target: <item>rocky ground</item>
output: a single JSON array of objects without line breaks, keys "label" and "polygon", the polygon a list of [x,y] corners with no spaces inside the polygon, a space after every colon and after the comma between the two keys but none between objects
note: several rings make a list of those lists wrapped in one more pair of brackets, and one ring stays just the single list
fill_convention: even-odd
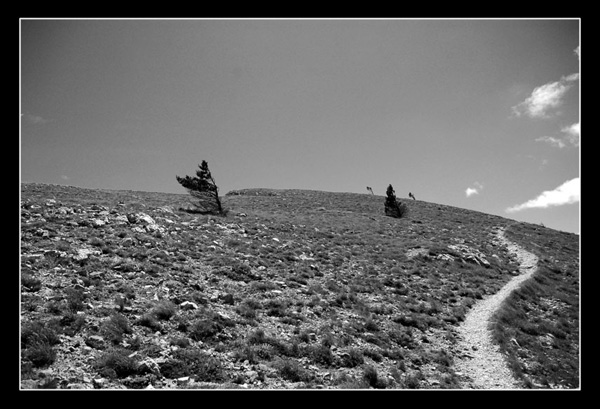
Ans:
[{"label": "rocky ground", "polygon": [[398,220],[383,216],[383,197],[303,191],[244,190],[224,197],[227,217],[192,214],[181,209],[189,199],[185,196],[142,192],[93,190],[62,186],[25,184],[21,185],[21,388],[113,389],[254,388],[258,389],[331,388],[459,388],[466,375],[455,369],[453,357],[460,352],[457,341],[458,327],[471,306],[485,295],[495,293],[519,271],[515,258],[494,240],[494,228],[509,224],[506,219],[418,201],[411,203],[409,217]]}]

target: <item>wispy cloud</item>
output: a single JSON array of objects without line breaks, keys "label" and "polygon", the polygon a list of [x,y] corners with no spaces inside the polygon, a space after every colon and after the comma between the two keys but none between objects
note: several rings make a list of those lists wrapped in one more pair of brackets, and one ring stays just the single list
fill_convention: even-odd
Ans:
[{"label": "wispy cloud", "polygon": [[48,120],[40,116],[29,114],[21,114],[21,118],[25,121],[32,124],[44,124],[48,122]]},{"label": "wispy cloud", "polygon": [[549,144],[552,146],[559,148],[563,148],[568,145],[563,140],[563,139],[555,137],[549,136],[545,136],[534,139],[537,142],[544,142]]},{"label": "wispy cloud", "polygon": [[544,142],[558,148],[564,148],[568,146],[579,147],[580,133],[580,123],[576,123],[569,126],[564,127],[561,129],[562,135],[558,137],[550,136],[546,136],[540,137],[535,139],[536,142]]},{"label": "wispy cloud", "polygon": [[517,116],[526,115],[532,118],[546,118],[550,117],[550,111],[559,107],[562,103],[562,99],[568,90],[572,87],[573,83],[579,79],[579,74],[575,73],[568,76],[564,76],[558,81],[545,84],[534,89],[531,95],[522,102],[512,107],[513,114]]},{"label": "wispy cloud", "polygon": [[527,209],[536,208],[545,208],[564,205],[579,202],[580,198],[580,178],[578,177],[565,182],[565,183],[552,190],[543,192],[535,198],[522,204],[510,207],[505,210],[508,213],[512,213]]},{"label": "wispy cloud", "polygon": [[481,189],[483,189],[483,185],[481,183],[477,182],[475,182],[474,185],[474,187],[468,187],[465,191],[466,197],[470,197],[474,195],[479,194]]}]

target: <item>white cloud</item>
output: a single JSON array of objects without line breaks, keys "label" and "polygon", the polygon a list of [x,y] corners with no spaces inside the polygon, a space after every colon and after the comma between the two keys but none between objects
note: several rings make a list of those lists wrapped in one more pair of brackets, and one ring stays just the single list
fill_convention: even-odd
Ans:
[{"label": "white cloud", "polygon": [[479,193],[477,189],[468,187],[466,190],[466,196],[469,197],[471,196]]},{"label": "white cloud", "polygon": [[569,126],[562,128],[561,130],[566,136],[567,141],[573,145],[577,147],[579,146],[580,134],[580,123],[576,123]]},{"label": "white cloud", "polygon": [[574,51],[574,52],[577,56],[579,60],[580,58],[580,46],[577,46],[575,50]]},{"label": "white cloud", "polygon": [[471,197],[472,195],[479,194],[480,191],[483,187],[482,183],[476,182],[474,184],[474,187],[468,187],[465,191],[466,197]]},{"label": "white cloud", "polygon": [[579,202],[580,198],[580,179],[578,177],[567,181],[553,190],[543,192],[537,197],[522,204],[510,207],[505,210],[508,213],[512,213],[531,208],[545,208],[564,205]]},{"label": "white cloud", "polygon": [[564,135],[560,137],[546,136],[540,137],[535,139],[536,142],[544,142],[549,144],[555,147],[562,148],[569,146],[579,147],[580,131],[580,123],[576,123],[569,126],[564,127],[560,130]]},{"label": "white cloud", "polygon": [[511,108],[516,117],[525,114],[533,118],[546,118],[550,116],[549,111],[559,107],[562,103],[562,98],[567,91],[573,86],[572,82],[578,80],[580,74],[576,73],[562,78],[558,81],[549,83],[535,88],[530,96],[524,101]]}]

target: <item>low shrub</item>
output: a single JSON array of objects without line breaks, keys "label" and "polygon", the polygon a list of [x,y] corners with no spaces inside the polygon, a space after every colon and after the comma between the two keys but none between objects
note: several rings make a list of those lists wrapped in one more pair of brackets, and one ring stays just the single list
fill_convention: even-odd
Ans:
[{"label": "low shrub", "polygon": [[136,321],[136,324],[150,329],[155,332],[158,331],[162,331],[162,327],[161,325],[153,314],[148,313],[143,315]]},{"label": "low shrub", "polygon": [[121,348],[117,348],[106,352],[98,358],[94,364],[95,370],[101,375],[112,379],[117,378],[123,378],[137,373],[138,364],[135,358],[130,356],[130,351]]},{"label": "low shrub", "polygon": [[60,343],[56,330],[54,329],[54,325],[50,325],[36,321],[26,323],[22,326],[21,333],[21,341],[22,355],[24,363],[28,363],[34,367],[43,367],[51,365],[56,360],[56,352],[52,347]]},{"label": "low shrub", "polygon": [[235,310],[241,317],[248,319],[255,319],[257,316],[257,311],[260,307],[260,303],[254,302],[251,300],[246,300],[237,306]]},{"label": "low shrub", "polygon": [[104,336],[114,344],[119,344],[123,339],[123,335],[132,333],[132,330],[126,317],[116,311],[109,319],[103,323],[101,330]]},{"label": "low shrub", "polygon": [[286,311],[288,304],[286,301],[279,299],[274,299],[266,302],[265,307],[268,316],[280,317],[284,317],[286,315]]},{"label": "low shrub", "polygon": [[364,369],[362,378],[369,386],[378,389],[384,389],[387,387],[387,383],[383,378],[379,378],[377,370],[372,365],[367,365]]},{"label": "low shrub", "polygon": [[177,308],[175,304],[171,301],[167,300],[163,300],[158,302],[156,306],[152,309],[152,313],[157,319],[162,320],[168,320],[176,314]]},{"label": "low shrub", "polygon": [[53,328],[35,320],[34,322],[28,322],[23,325],[21,331],[21,348],[27,348],[31,346],[40,344],[55,345],[59,343],[60,341],[56,332]]},{"label": "low shrub", "polygon": [[186,348],[190,346],[190,342],[188,338],[174,337],[170,339],[170,344],[182,348]]},{"label": "low shrub", "polygon": [[292,382],[309,382],[312,378],[308,372],[301,367],[297,361],[290,359],[284,359],[280,365],[278,371],[280,376],[285,379]]},{"label": "low shrub", "polygon": [[198,341],[204,341],[212,338],[220,332],[222,328],[218,323],[208,319],[202,319],[194,323],[190,331],[190,336],[193,340]]},{"label": "low shrub", "polygon": [[264,332],[265,331],[261,329],[257,329],[248,336],[248,342],[251,344],[260,344],[267,343],[267,338]]},{"label": "low shrub", "polygon": [[59,320],[59,324],[64,334],[69,336],[73,336],[80,331],[85,324],[85,316],[81,314],[75,314],[70,312],[65,315]]},{"label": "low shrub", "polygon": [[365,323],[364,327],[366,331],[374,332],[378,332],[380,329],[376,322],[373,319],[369,318],[365,321]]},{"label": "low shrub", "polygon": [[258,355],[255,351],[253,347],[249,345],[245,345],[233,351],[235,352],[233,356],[236,361],[247,361],[251,364],[258,364]]},{"label": "low shrub", "polygon": [[202,382],[220,382],[225,380],[225,375],[221,363],[216,359],[196,348],[188,348],[175,351],[172,358],[160,364],[160,371],[163,376],[172,379],[187,376],[191,376],[195,381]]},{"label": "low shrub", "polygon": [[51,365],[56,359],[56,352],[50,344],[44,343],[40,343],[31,346],[23,351],[23,358],[31,362],[34,367],[43,367]]},{"label": "low shrub", "polygon": [[367,349],[363,351],[364,356],[371,358],[374,362],[381,362],[383,358],[383,357],[378,351],[371,349]]},{"label": "low shrub", "polygon": [[334,357],[329,347],[324,345],[319,345],[311,348],[310,355],[313,362],[323,365],[328,366],[332,365],[334,361]]},{"label": "low shrub", "polygon": [[364,363],[363,353],[359,350],[355,348],[350,348],[348,352],[343,354],[340,359],[340,366],[349,368],[353,368],[360,365]]},{"label": "low shrub", "polygon": [[40,280],[36,278],[32,275],[27,273],[23,273],[21,277],[21,284],[27,291],[32,292],[36,292],[40,290],[42,286],[41,280]]},{"label": "low shrub", "polygon": [[73,288],[72,287],[65,289],[65,296],[67,303],[67,308],[72,312],[82,311],[85,307],[83,302],[87,297],[81,289]]}]

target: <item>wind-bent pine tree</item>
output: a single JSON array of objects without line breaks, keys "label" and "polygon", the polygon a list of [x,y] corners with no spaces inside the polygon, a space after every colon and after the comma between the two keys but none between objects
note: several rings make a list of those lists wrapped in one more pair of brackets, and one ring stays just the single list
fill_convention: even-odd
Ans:
[{"label": "wind-bent pine tree", "polygon": [[177,180],[188,192],[192,196],[199,199],[199,203],[196,205],[202,212],[223,214],[223,209],[218,194],[219,190],[205,160],[203,160],[196,172],[196,177],[191,177],[187,175],[183,178],[176,175]]}]

